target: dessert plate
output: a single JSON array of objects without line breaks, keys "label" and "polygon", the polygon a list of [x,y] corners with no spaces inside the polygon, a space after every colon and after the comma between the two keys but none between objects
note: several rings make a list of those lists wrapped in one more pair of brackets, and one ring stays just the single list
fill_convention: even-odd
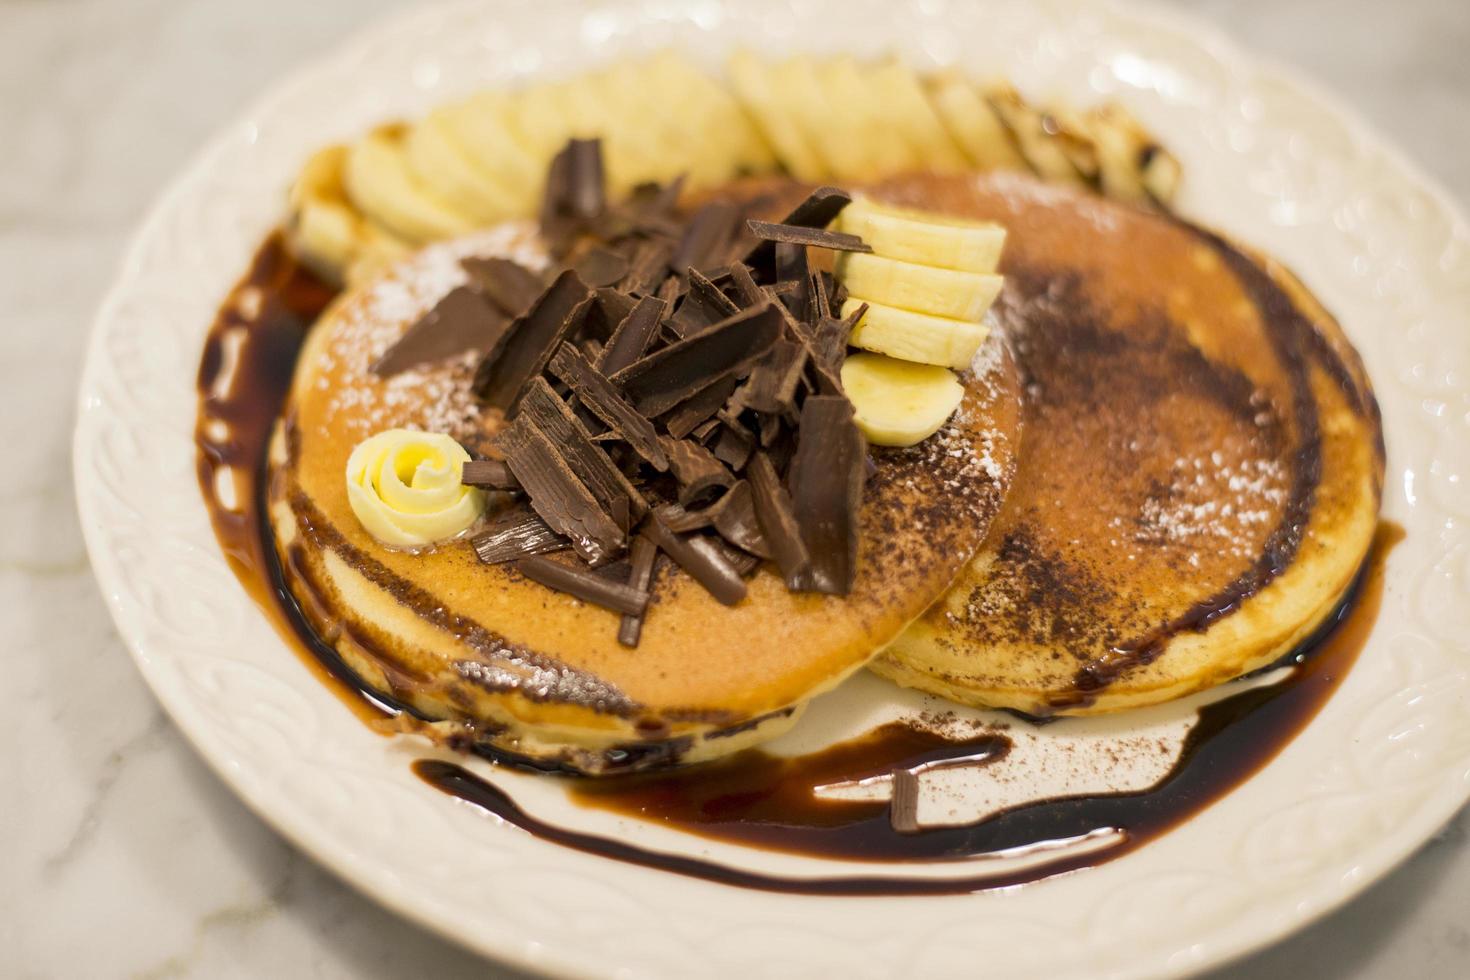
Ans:
[{"label": "dessert plate", "polygon": [[[1470,298],[1470,230],[1443,194],[1351,114],[1302,81],[1254,62],[1207,28],[1162,10],[1069,1],[789,0],[550,0],[534,5],[488,1],[412,10],[332,50],[229,127],[173,182],[140,230],[95,325],[80,389],[74,451],[77,497],[93,565],[121,633],[147,680],[180,728],[247,804],[294,843],[389,907],[468,946],[521,967],[558,974],[674,977],[833,973],[854,977],[972,975],[976,963],[1010,976],[1126,977],[1186,974],[1257,949],[1344,902],[1420,845],[1470,797],[1470,397],[1470,352],[1464,341]],[[301,663],[241,588],[217,546],[196,481],[194,434],[199,347],[219,303],[282,212],[285,186],[312,149],[476,86],[558,73],[674,44],[711,64],[737,44],[777,51],[896,52],[921,68],[955,63],[980,76],[1008,75],[1025,91],[1086,103],[1106,96],[1124,101],[1183,161],[1182,212],[1281,257],[1338,316],[1365,359],[1383,407],[1389,456],[1385,514],[1408,532],[1388,561],[1384,604],[1362,657],[1321,713],[1270,764],[1225,798],[1155,842],[1102,866],[1024,887],[948,897],[828,898],[740,889],[605,860],[542,841],[430,789],[408,767],[424,746],[374,735]],[[611,834],[631,832],[612,815],[580,811],[535,777],[496,774],[536,814]],[[815,718],[849,716],[901,695],[862,677],[813,709]],[[638,825],[650,846],[720,859],[729,847]],[[810,859],[760,852],[749,862],[771,873],[811,873]]]}]

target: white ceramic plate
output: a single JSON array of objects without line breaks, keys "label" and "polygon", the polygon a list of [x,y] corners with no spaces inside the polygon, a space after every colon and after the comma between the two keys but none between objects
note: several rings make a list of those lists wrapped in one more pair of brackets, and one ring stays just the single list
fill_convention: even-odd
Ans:
[{"label": "white ceramic plate", "polygon": [[[1425,841],[1470,795],[1470,334],[1470,233],[1443,194],[1349,114],[1298,80],[1256,64],[1208,29],[1162,11],[1060,0],[1015,3],[930,0],[665,0],[505,2],[414,10],[330,52],[229,127],[176,180],[145,222],[97,320],[81,386],[75,449],[77,494],[92,561],[123,638],[175,722],[250,806],[296,844],[385,904],[473,948],[525,967],[564,974],[669,977],[826,974],[848,977],[973,975],[1152,976],[1190,972],[1260,947],[1343,902]],[[282,210],[284,187],[309,150],[389,116],[420,111],[452,93],[541,73],[567,72],[632,51],[678,45],[715,64],[726,47],[746,41],[777,49],[813,44],[868,55],[895,50],[919,66],[958,62],[980,75],[1007,74],[1028,92],[1080,101],[1121,98],[1184,160],[1184,212],[1282,256],[1337,313],[1366,358],[1384,410],[1390,456],[1386,514],[1409,530],[1390,560],[1387,596],[1368,650],[1322,714],[1263,773],[1173,833],[1103,868],[1015,890],[949,898],[821,899],[734,889],[597,859],[538,841],[422,785],[407,768],[420,747],[371,735],[305,670],[242,591],[217,548],[194,478],[194,380],[202,337],[220,300]],[[578,815],[530,776],[510,790],[553,818],[613,831],[612,817]],[[699,842],[631,826],[655,846],[720,854]],[[761,855],[760,865],[800,873],[802,859]]]}]

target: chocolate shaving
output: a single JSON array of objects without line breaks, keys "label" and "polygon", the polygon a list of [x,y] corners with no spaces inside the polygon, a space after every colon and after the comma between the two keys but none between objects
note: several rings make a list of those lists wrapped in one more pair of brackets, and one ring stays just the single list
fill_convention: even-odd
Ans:
[{"label": "chocolate shaving", "polygon": [[721,555],[731,566],[742,579],[746,577],[760,565],[762,559],[731,544],[723,538],[716,537],[706,539]]},{"label": "chocolate shaving", "polygon": [[596,365],[599,371],[610,376],[643,358],[657,336],[667,305],[664,301],[656,297],[646,296],[637,303],[611,334],[605,346],[603,355]]},{"label": "chocolate shaving", "polygon": [[716,414],[732,395],[738,382],[735,376],[729,376],[718,381],[689,398],[662,417],[663,425],[670,435],[676,438],[685,438]]},{"label": "chocolate shaving", "polygon": [[735,296],[735,302],[743,308],[759,305],[767,296],[757,284],[751,274],[749,267],[742,263],[736,263],[729,267],[729,277]]},{"label": "chocolate shaving", "polygon": [[640,532],[662,550],[707,590],[720,603],[730,607],[737,604],[747,595],[747,588],[740,574],[708,539],[698,536],[681,536],[670,530],[655,510]]},{"label": "chocolate shaving", "polygon": [[712,491],[729,487],[736,481],[733,475],[717,458],[697,442],[661,437],[660,443],[668,458],[670,470],[679,484],[678,502],[686,507],[710,495]]},{"label": "chocolate shaving", "polygon": [[470,542],[480,561],[487,564],[498,564],[531,556],[564,550],[570,547],[568,540],[551,529],[540,516],[528,508],[518,507],[503,514],[486,530],[472,537]]},{"label": "chocolate shaving", "polygon": [[[836,187],[824,186],[816,189],[781,220],[780,225],[809,228],[824,228],[832,222],[851,200],[850,195]],[[745,262],[754,269],[765,272],[772,271],[776,243],[769,241],[760,241],[745,258]],[[786,278],[779,275],[775,278]]]},{"label": "chocolate shaving", "polygon": [[653,424],[645,417],[637,412],[608,379],[594,368],[576,349],[564,343],[553,356],[549,364],[550,372],[570,387],[582,405],[609,427],[614,435],[622,439],[641,457],[660,472],[667,471],[669,464]]},{"label": "chocolate shaving", "polygon": [[674,503],[663,504],[658,508],[661,518],[669,529],[677,533],[686,533],[710,527],[713,523],[714,511],[719,505],[718,501],[710,506],[694,510],[688,510],[680,504]]},{"label": "chocolate shaving", "polygon": [[622,388],[640,412],[647,416],[659,415],[717,381],[755,362],[775,343],[782,329],[781,315],[768,304],[737,314],[696,334],[646,356],[613,376],[612,380]]},{"label": "chocolate shaving", "polygon": [[[653,575],[659,548],[648,538],[640,535],[633,540],[631,547],[631,569],[627,586],[646,595],[651,594]],[[626,647],[636,647],[640,641],[642,625],[646,612],[646,607],[635,614],[625,614],[620,624],[618,642]]]},{"label": "chocolate shaving", "polygon": [[763,451],[756,451],[747,466],[746,473],[752,496],[752,501],[761,533],[789,588],[796,589],[807,576],[812,561],[795,516],[791,501],[769,456]]},{"label": "chocolate shaving", "polygon": [[844,596],[850,592],[856,572],[858,541],[858,512],[864,481],[865,442],[855,423],[852,404],[840,396],[813,396],[808,397],[802,408],[796,453],[791,463],[789,476],[793,511],[811,559],[810,568],[799,584],[800,589]]},{"label": "chocolate shaving", "polygon": [[549,167],[540,220],[542,234],[554,255],[566,255],[580,235],[590,231],[594,222],[606,211],[605,182],[600,140],[572,139],[553,159]]},{"label": "chocolate shaving", "polygon": [[600,564],[612,559],[622,550],[626,535],[573,471],[556,446],[529,418],[519,418],[501,435],[500,446],[513,473],[528,495],[531,506],[553,531],[569,539],[580,556],[589,563]]},{"label": "chocolate shaving", "polygon": [[807,362],[807,351],[798,341],[779,339],[763,359],[755,365],[745,382],[732,397],[729,409],[735,413],[749,409],[760,412],[778,414],[790,411],[795,405],[797,389]]},{"label": "chocolate shaving", "polygon": [[620,522],[616,520],[621,500],[631,506],[633,516],[640,517],[647,511],[647,503],[602,448],[593,442],[570,408],[556,393],[545,379],[538,377],[530,382],[522,402],[521,415],[527,418],[556,445],[563,459],[608,514],[626,530],[629,522],[626,517]]},{"label": "chocolate shaving", "polygon": [[503,460],[484,459],[465,462],[462,468],[461,481],[463,485],[477,487],[483,489],[505,491],[520,490],[520,485],[507,465]]},{"label": "chocolate shaving", "polygon": [[692,267],[702,268],[724,264],[729,258],[729,252],[738,232],[741,214],[737,205],[724,201],[713,201],[700,208],[690,219],[669,261],[669,265],[676,273],[683,275]]},{"label": "chocolate shaving", "polygon": [[545,557],[528,557],[518,562],[515,568],[526,577],[547,587],[628,616],[641,616],[649,600],[648,592],[619,583],[585,569],[576,567]]},{"label": "chocolate shaving", "polygon": [[723,538],[743,551],[752,553],[762,558],[771,558],[774,554],[761,529],[755,509],[753,492],[748,480],[739,480],[717,502],[706,510],[710,515],[713,525]]},{"label": "chocolate shaving", "polygon": [[756,435],[739,423],[727,422],[720,425],[711,450],[717,459],[721,460],[733,470],[738,471],[745,466],[756,446]]},{"label": "chocolate shaving", "polygon": [[595,290],[595,301],[589,309],[583,325],[584,332],[591,336],[605,340],[610,337],[636,306],[637,299],[621,291],[604,286]]},{"label": "chocolate shaving", "polygon": [[470,278],[472,288],[507,316],[513,318],[525,313],[547,287],[540,275],[512,260],[492,256],[488,257],[468,257],[461,260],[461,265]]},{"label": "chocolate shaving", "polygon": [[607,248],[595,247],[590,249],[578,258],[573,267],[585,282],[592,287],[610,287],[621,281],[629,271],[630,264],[628,258]]},{"label": "chocolate shaving", "polygon": [[741,308],[727,297],[715,284],[692,267],[688,273],[689,293],[669,320],[679,337],[687,337],[740,312]]},{"label": "chocolate shaving", "polygon": [[638,294],[646,294],[658,287],[669,273],[669,266],[675,251],[675,244],[665,238],[645,240],[631,256],[629,269],[621,284],[623,291]]},{"label": "chocolate shaving", "polygon": [[527,384],[542,373],[553,352],[577,328],[592,302],[593,294],[573,270],[562,272],[526,313],[515,320],[481,362],[474,381],[474,389],[491,406],[512,415]]},{"label": "chocolate shaving", "polygon": [[829,288],[834,279],[822,270],[808,267],[808,292],[809,312],[807,318],[809,322],[814,322],[831,316],[831,312]]},{"label": "chocolate shaving", "polygon": [[371,371],[381,377],[390,376],[421,364],[440,360],[472,350],[483,353],[496,345],[510,322],[509,318],[491,305],[472,289],[462,286],[452,290],[412,326],[371,365]]},{"label": "chocolate shaving", "polygon": [[690,437],[702,444],[707,444],[709,436],[713,433],[720,427],[721,423],[718,417],[717,418],[707,419],[695,427],[689,434]]},{"label": "chocolate shaving", "polygon": [[749,218],[746,222],[747,228],[760,240],[787,244],[854,252],[871,253],[873,248],[864,242],[859,236],[820,228],[769,222]]},{"label": "chocolate shaving", "polygon": [[805,247],[775,242],[775,257],[776,277],[778,281],[789,281],[794,284],[790,291],[784,294],[781,300],[788,310],[799,317],[805,317],[810,309],[811,297],[809,269]]}]

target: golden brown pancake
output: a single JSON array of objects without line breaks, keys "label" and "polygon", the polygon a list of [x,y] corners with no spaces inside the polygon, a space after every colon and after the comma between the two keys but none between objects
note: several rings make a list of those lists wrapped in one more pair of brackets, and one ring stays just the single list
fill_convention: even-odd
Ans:
[{"label": "golden brown pancake", "polygon": [[1183,222],[1014,176],[891,181],[876,192],[881,198],[1004,223],[1010,231],[1002,267],[1008,282],[996,309],[1024,375],[1023,447],[1012,489],[986,543],[949,593],[874,662],[873,669],[892,680],[970,704],[1009,708],[1037,715],[1109,711],[1183,696],[1270,664],[1307,637],[1343,599],[1373,539],[1381,493],[1383,460],[1378,411],[1360,363],[1335,321],[1286,270]]},{"label": "golden brown pancake", "polygon": [[997,344],[982,352],[959,414],[940,434],[909,450],[876,450],[863,501],[856,584],[848,597],[790,593],[774,568],[760,569],[749,581],[748,598],[727,609],[673,565],[662,568],[637,648],[617,644],[619,616],[526,580],[506,565],[482,565],[463,541],[412,554],[383,547],[367,534],[349,509],[343,473],[352,447],[376,431],[399,426],[446,432],[475,450],[491,435],[470,392],[471,357],[380,379],[368,366],[461,278],[459,256],[498,254],[534,264],[545,260],[530,226],[508,225],[472,239],[437,245],[346,294],[317,324],[301,356],[286,414],[272,448],[271,516],[289,585],[315,626],[367,684],[410,705],[454,734],[543,763],[594,773],[710,758],[784,731],[808,699],[858,669],[941,595],[977,548],[999,506],[1012,464],[1020,410],[1013,362]]}]

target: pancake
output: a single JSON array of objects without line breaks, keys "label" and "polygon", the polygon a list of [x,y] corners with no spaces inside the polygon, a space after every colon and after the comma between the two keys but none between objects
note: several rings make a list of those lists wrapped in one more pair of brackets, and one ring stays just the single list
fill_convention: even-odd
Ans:
[{"label": "pancake", "polygon": [[504,751],[535,764],[598,774],[706,759],[738,750],[789,728],[807,700],[859,668],[943,593],[984,538],[1013,468],[1019,413],[1019,385],[1013,363],[997,339],[983,351],[968,376],[962,408],[940,434],[909,450],[875,450],[862,508],[856,584],[847,597],[790,592],[774,568],[760,568],[748,581],[748,598],[727,609],[674,565],[661,568],[638,647],[617,644],[618,615],[537,585],[503,565],[482,565],[463,540],[413,554],[382,547],[362,528],[349,507],[343,473],[352,447],[376,431],[399,426],[449,433],[473,451],[486,449],[495,430],[471,394],[472,355],[378,379],[368,366],[463,276],[458,260],[465,255],[500,255],[537,267],[546,257],[532,226],[512,223],[471,238],[436,245],[347,293],[318,322],[303,349],[285,415],[272,442],[269,513],[289,586],[313,625],[369,686],[410,705],[448,739]]},{"label": "pancake", "polygon": [[985,544],[950,592],[876,660],[872,669],[896,682],[969,704],[1043,715],[1107,712],[1184,696],[1271,664],[1312,633],[1343,600],[1372,541],[1380,502],[1384,461],[1378,412],[1361,364],[1334,320],[1284,268],[1184,222],[1012,176],[894,181],[877,190],[878,197],[1007,224],[1006,287],[995,311],[1013,346],[1025,385],[1023,449],[1009,496]]}]

